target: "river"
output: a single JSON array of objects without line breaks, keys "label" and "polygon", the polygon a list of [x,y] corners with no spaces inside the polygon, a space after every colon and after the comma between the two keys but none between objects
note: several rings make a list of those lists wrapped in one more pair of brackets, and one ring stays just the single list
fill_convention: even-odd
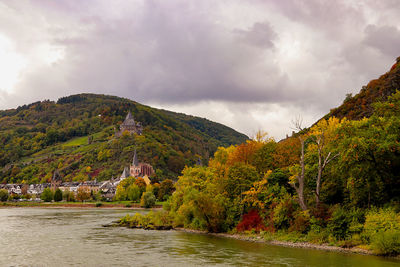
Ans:
[{"label": "river", "polygon": [[149,231],[138,229],[116,228],[105,228],[101,226],[134,211],[120,210],[94,209],[54,209],[32,208],[5,208],[0,210],[0,266],[154,266],[322,266],[326,267],[335,266],[358,266],[362,267],[377,266],[400,266],[400,261],[378,257],[303,249],[274,246],[260,243],[254,243],[221,237],[175,231]]}]

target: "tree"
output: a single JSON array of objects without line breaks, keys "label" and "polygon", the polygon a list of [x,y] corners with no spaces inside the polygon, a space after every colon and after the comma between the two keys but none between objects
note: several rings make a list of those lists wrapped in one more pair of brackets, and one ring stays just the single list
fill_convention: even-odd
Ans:
[{"label": "tree", "polygon": [[4,189],[0,189],[0,201],[7,201],[9,194],[8,195],[8,190]]},{"label": "tree", "polygon": [[51,202],[53,199],[53,193],[51,189],[49,188],[45,188],[42,193],[40,197],[44,202]]},{"label": "tree", "polygon": [[239,162],[234,165],[229,169],[227,177],[226,186],[226,191],[228,195],[231,199],[238,197],[241,198],[243,193],[251,188],[252,184],[258,179],[258,174],[256,170],[253,166]]},{"label": "tree", "polygon": [[66,201],[70,202],[74,202],[75,200],[75,196],[73,192],[72,192],[67,188],[63,193],[63,199]]},{"label": "tree", "polygon": [[336,130],[340,122],[337,118],[332,117],[327,120],[323,119],[319,121],[316,125],[312,127],[310,131],[311,138],[315,144],[309,146],[309,150],[316,150],[318,158],[318,168],[317,173],[315,193],[316,201],[316,207],[318,207],[320,203],[320,199],[321,181],[324,170],[329,163],[337,157],[339,156],[339,152],[333,152],[332,146],[330,146],[333,141],[335,141]]},{"label": "tree", "polygon": [[57,202],[61,201],[63,199],[63,195],[61,190],[58,188],[57,188],[54,193],[54,201]]},{"label": "tree", "polygon": [[143,178],[139,177],[134,180],[134,184],[135,184],[139,187],[142,192],[144,192],[146,189],[146,183]]},{"label": "tree", "polygon": [[[292,167],[290,171],[294,174],[293,175],[290,180],[290,185],[296,190],[298,197],[298,201],[303,211],[308,209],[306,203],[304,196],[305,171],[305,144],[306,136],[301,134],[299,134],[298,138],[300,142],[301,153],[300,156],[300,168],[296,168],[296,166]],[[298,117],[294,122],[294,127],[300,131],[302,131],[303,130],[302,125],[302,121],[301,117]],[[297,185],[296,183],[295,179],[296,181],[297,179]]]},{"label": "tree", "polygon": [[168,179],[162,181],[159,188],[158,193],[158,199],[161,201],[165,200],[166,197],[172,195],[172,193],[174,189],[174,185],[172,180]]},{"label": "tree", "polygon": [[119,183],[116,189],[115,200],[118,201],[123,201],[127,199],[127,192],[125,188],[121,182],[120,185]]},{"label": "tree", "polygon": [[126,191],[127,199],[129,199],[131,201],[138,201],[140,199],[141,195],[141,191],[139,187],[135,184],[131,184],[127,189]]},{"label": "tree", "polygon": [[76,198],[77,200],[82,202],[91,198],[91,191],[89,187],[87,186],[80,186],[77,191]]},{"label": "tree", "polygon": [[300,158],[300,165],[295,165],[289,168],[292,175],[289,182],[292,187],[296,190],[298,197],[298,202],[303,211],[308,209],[304,195],[305,179],[305,150],[304,145],[305,147],[305,141],[306,137],[302,135],[298,137],[300,142],[301,151]]},{"label": "tree", "polygon": [[155,205],[156,199],[153,193],[154,192],[149,191],[144,193],[143,192],[140,203],[141,207],[147,208],[151,208],[152,207]]}]

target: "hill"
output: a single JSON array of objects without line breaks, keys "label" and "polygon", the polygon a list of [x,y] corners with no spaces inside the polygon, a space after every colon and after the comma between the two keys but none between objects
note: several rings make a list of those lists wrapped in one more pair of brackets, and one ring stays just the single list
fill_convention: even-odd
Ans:
[{"label": "hill", "polygon": [[398,57],[396,62],[389,71],[378,78],[370,81],[367,86],[364,86],[357,95],[353,96],[348,94],[342,105],[331,110],[324,118],[326,119],[330,117],[345,118],[352,120],[358,120],[365,117],[369,117],[374,113],[373,104],[377,102],[383,102],[385,101],[400,88],[400,57]]},{"label": "hill", "polygon": [[[200,158],[203,162],[207,162],[210,155],[214,153],[219,146],[227,146],[244,142],[248,137],[228,127],[205,119],[153,108],[127,99],[111,96],[88,94],[80,94],[61,98],[56,102],[46,100],[26,105],[13,109],[0,111],[0,182],[44,182],[49,181],[53,172],[58,168],[65,181],[75,180],[108,179],[112,176],[119,176],[124,166],[128,165],[133,155],[134,148],[137,148],[139,159],[152,164],[157,171],[158,179],[175,178],[179,174],[185,165],[194,165]],[[137,121],[143,124],[143,135],[125,135],[116,139],[114,135],[129,110]]]}]

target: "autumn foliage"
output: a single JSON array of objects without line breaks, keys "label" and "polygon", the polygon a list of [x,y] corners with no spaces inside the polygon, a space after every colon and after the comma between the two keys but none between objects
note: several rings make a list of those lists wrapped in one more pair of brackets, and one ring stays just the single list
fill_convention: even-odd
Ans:
[{"label": "autumn foliage", "polygon": [[262,219],[257,210],[252,210],[247,213],[248,214],[243,215],[241,222],[237,225],[236,229],[240,232],[252,230],[258,231],[265,230],[266,228],[264,224]]}]

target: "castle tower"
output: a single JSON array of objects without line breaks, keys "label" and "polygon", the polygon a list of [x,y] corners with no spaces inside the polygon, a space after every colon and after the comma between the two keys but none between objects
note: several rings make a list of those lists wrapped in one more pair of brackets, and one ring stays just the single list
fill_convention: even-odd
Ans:
[{"label": "castle tower", "polygon": [[122,136],[122,135],[124,131],[126,131],[132,134],[133,133],[140,135],[142,134],[142,130],[143,130],[141,123],[139,122],[136,123],[133,116],[131,112],[128,112],[128,113],[124,121],[120,126],[120,131],[115,134],[117,138],[118,137]]}]

